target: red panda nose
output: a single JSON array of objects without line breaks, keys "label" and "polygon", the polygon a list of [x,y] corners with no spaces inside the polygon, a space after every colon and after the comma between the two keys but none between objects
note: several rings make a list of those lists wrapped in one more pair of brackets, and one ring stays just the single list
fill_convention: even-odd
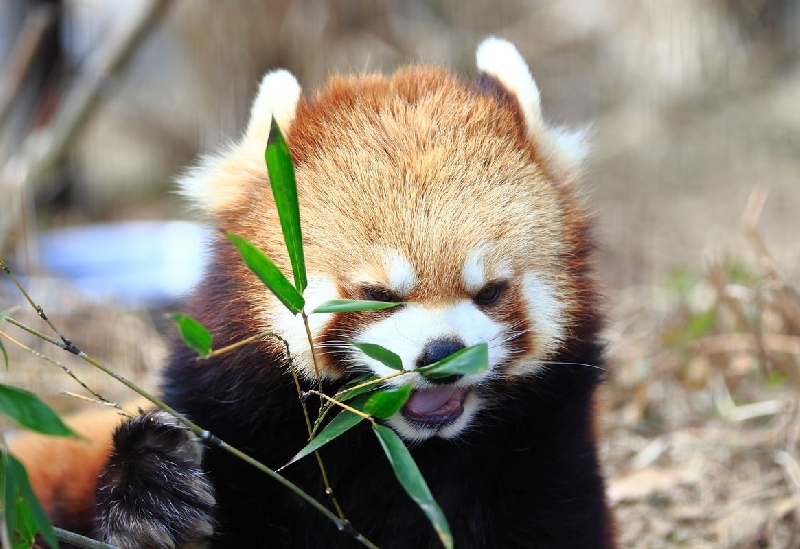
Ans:
[{"label": "red panda nose", "polygon": [[[460,340],[450,339],[435,340],[427,344],[422,353],[416,362],[416,367],[421,367],[429,365],[441,360],[466,347]],[[428,380],[437,384],[450,384],[454,383],[464,376],[458,375],[454,375],[443,378]]]}]

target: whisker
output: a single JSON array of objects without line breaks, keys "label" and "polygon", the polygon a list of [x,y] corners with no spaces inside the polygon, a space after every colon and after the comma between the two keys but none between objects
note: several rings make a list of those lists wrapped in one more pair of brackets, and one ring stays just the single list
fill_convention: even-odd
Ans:
[{"label": "whisker", "polygon": [[545,365],[558,365],[577,366],[590,368],[599,370],[606,371],[606,368],[598,365],[592,364],[573,362],[563,361],[557,361],[541,360],[540,362]]}]

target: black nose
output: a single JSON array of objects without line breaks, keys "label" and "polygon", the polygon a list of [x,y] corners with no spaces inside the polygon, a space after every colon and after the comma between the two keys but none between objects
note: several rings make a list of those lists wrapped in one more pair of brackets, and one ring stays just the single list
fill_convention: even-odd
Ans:
[{"label": "black nose", "polygon": [[[427,366],[445,358],[466,347],[460,340],[450,339],[435,340],[427,344],[422,353],[416,362],[417,367]],[[464,376],[458,375],[454,375],[443,378],[428,379],[434,383],[443,384],[448,384],[453,383]]]}]

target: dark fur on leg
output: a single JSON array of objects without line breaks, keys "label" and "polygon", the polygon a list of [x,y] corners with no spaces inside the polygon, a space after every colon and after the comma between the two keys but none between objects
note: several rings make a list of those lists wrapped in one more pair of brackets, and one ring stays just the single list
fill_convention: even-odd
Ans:
[{"label": "dark fur on leg", "polygon": [[99,479],[96,495],[98,538],[123,549],[198,549],[206,546],[214,530],[212,512],[215,502],[212,487],[201,468],[202,447],[192,433],[167,413],[160,410],[151,410],[120,426],[114,434],[114,449]]}]

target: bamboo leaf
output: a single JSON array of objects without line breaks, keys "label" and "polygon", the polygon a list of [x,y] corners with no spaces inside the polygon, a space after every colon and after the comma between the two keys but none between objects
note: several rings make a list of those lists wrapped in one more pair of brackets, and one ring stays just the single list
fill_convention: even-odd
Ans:
[{"label": "bamboo leaf", "polygon": [[408,384],[399,388],[381,390],[371,394],[364,407],[364,411],[375,417],[382,419],[387,419],[399,411],[409,398],[412,390],[412,385]]},{"label": "bamboo leaf", "polygon": [[[340,402],[346,402],[364,393],[377,390],[378,384],[372,384],[358,387],[369,381],[377,379],[373,374],[361,374],[340,388],[333,397]],[[335,408],[339,409],[338,406],[330,402],[326,402],[314,423],[314,429],[315,431],[323,422],[329,411]],[[356,389],[352,388],[359,387]]]},{"label": "bamboo leaf", "polygon": [[185,344],[198,353],[200,357],[206,357],[211,352],[212,346],[212,336],[202,324],[190,316],[180,313],[175,313],[168,316],[176,323],[180,336]]},{"label": "bamboo leaf", "polygon": [[236,246],[248,268],[255,273],[258,277],[277,298],[294,314],[301,311],[305,303],[304,299],[301,294],[288,280],[273,262],[258,248],[246,240],[231,233],[226,233],[229,240]]},{"label": "bamboo leaf", "polygon": [[[306,456],[316,451],[329,442],[333,440],[363,420],[364,418],[347,410],[342,409],[321,431],[284,466],[285,467],[292,464]],[[356,399],[351,406],[357,409],[361,410],[369,398],[369,395],[363,394],[360,398]]]},{"label": "bamboo leaf", "polygon": [[416,464],[402,440],[389,428],[373,423],[373,429],[385,452],[399,482],[428,518],[436,531],[445,548],[452,549],[453,545],[453,540],[447,520],[438,504],[434,499]]},{"label": "bamboo leaf", "polygon": [[361,394],[373,391],[380,385],[376,383],[355,389],[351,387],[356,387],[374,379],[379,379],[372,374],[362,374],[337,391],[336,398],[342,402],[346,402],[353,399]]},{"label": "bamboo leaf", "polygon": [[[340,402],[345,402],[353,399],[357,396],[364,393],[376,390],[377,384],[373,384],[353,389],[352,388],[361,385],[366,382],[377,378],[371,374],[361,374],[340,388],[333,397]],[[314,424],[314,432],[321,425],[329,412],[333,409],[341,410],[341,408],[332,402],[326,400]]]},{"label": "bamboo leaf", "polygon": [[376,344],[357,342],[351,341],[350,343],[370,357],[378,361],[392,369],[400,371],[403,370],[402,360],[398,355],[387,349],[381,346]]},{"label": "bamboo leaf", "polygon": [[352,389],[372,380],[377,379],[375,375],[370,373],[365,373],[358,376],[347,383],[338,390],[335,396],[339,401],[345,402],[352,399],[362,393],[375,390],[377,384],[370,385],[356,389]]},{"label": "bamboo leaf", "polygon": [[404,304],[400,302],[388,302],[364,300],[336,299],[324,302],[314,309],[311,313],[340,313],[357,312],[381,310]]},{"label": "bamboo leaf", "polygon": [[488,345],[484,343],[465,348],[449,356],[442,360],[430,365],[418,368],[414,371],[422,375],[433,379],[445,377],[452,375],[458,375],[475,374],[484,371],[488,368]]},{"label": "bamboo leaf", "polygon": [[2,478],[3,482],[2,499],[2,506],[8,535],[14,549],[32,547],[37,531],[42,537],[53,549],[58,549],[58,542],[51,524],[31,488],[27,473],[23,465],[9,453],[1,452],[0,457],[2,461]]},{"label": "bamboo leaf", "polygon": [[292,267],[296,288],[301,295],[307,286],[297,190],[294,170],[290,153],[275,119],[273,117],[265,154],[265,159],[269,175],[272,190],[279,216],[284,237]]},{"label": "bamboo leaf", "polygon": [[80,437],[64,424],[55,412],[35,395],[25,390],[3,384],[0,384],[0,412],[13,420],[21,426],[46,435],[55,436],[69,436]]}]

